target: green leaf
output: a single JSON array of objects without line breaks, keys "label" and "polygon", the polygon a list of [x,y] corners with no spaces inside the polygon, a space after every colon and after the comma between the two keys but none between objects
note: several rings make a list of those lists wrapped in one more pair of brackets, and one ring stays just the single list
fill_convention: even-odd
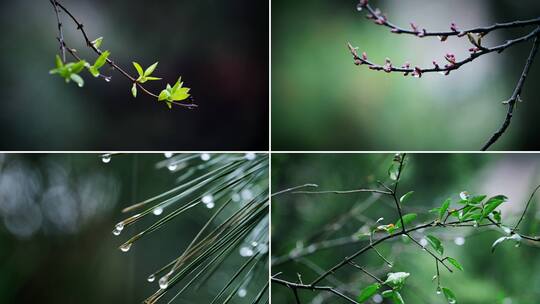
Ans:
[{"label": "green leaf", "polygon": [[[404,226],[405,225],[407,225],[414,221],[416,219],[417,215],[416,213],[410,213],[402,216]],[[401,221],[399,218],[395,224],[395,229],[398,229],[402,227],[401,225]]]},{"label": "green leaf", "polygon": [[99,77],[100,73],[94,66],[90,66],[88,69],[91,74],[95,77]]},{"label": "green leaf", "polygon": [[366,301],[372,297],[373,295],[377,293],[381,286],[382,285],[378,283],[374,283],[374,284],[368,286],[361,290],[360,294],[358,298],[358,302],[362,303]]},{"label": "green leaf", "polygon": [[156,68],[158,64],[158,62],[157,62],[153,64],[144,71],[144,76],[147,77],[151,75],[154,71]]},{"label": "green leaf", "polygon": [[475,196],[469,199],[469,203],[472,204],[478,204],[484,200],[487,196],[485,195],[481,195],[479,196]]},{"label": "green leaf", "polygon": [[393,296],[394,291],[392,290],[386,290],[382,292],[381,295],[385,298],[389,298]]},{"label": "green leaf", "polygon": [[172,94],[171,99],[174,101],[181,101],[187,99],[190,95],[188,94],[189,90],[189,88],[180,88]]},{"label": "green leaf", "polygon": [[450,205],[451,201],[450,197],[449,199],[445,200],[439,210],[439,217],[442,221]]},{"label": "green leaf", "polygon": [[56,58],[56,66],[58,69],[63,67],[64,65],[60,56],[57,53]]},{"label": "green leaf", "polygon": [[392,298],[391,298],[394,304],[403,304],[405,303],[401,295],[398,291],[394,291],[393,294]]},{"label": "green leaf", "polygon": [[413,191],[409,191],[409,192],[403,195],[400,199],[400,203],[404,204],[403,203],[415,192]]},{"label": "green leaf", "polygon": [[177,90],[182,87],[183,83],[181,80],[181,77],[179,77],[179,78],[175,84],[172,88],[172,90],[173,92]]},{"label": "green leaf", "polygon": [[135,97],[137,97],[137,85],[138,84],[134,83],[131,90],[133,97],[137,98]]},{"label": "green leaf", "polygon": [[396,289],[400,289],[403,285],[405,281],[410,275],[410,273],[402,272],[399,272],[395,273],[388,273],[388,277],[384,283],[388,284]]},{"label": "green leaf", "polygon": [[427,235],[426,237],[428,241],[432,248],[436,250],[440,255],[443,255],[444,251],[443,245],[442,244],[440,240],[436,237],[432,235]]},{"label": "green leaf", "polygon": [[488,215],[496,209],[496,208],[507,200],[507,197],[505,196],[500,195],[490,198],[486,203],[484,209],[482,213],[482,216],[485,217],[490,216]]},{"label": "green leaf", "polygon": [[91,42],[92,44],[95,48],[99,49],[102,44],[103,40],[103,37],[100,37],[96,39]]},{"label": "green leaf", "polygon": [[442,287],[442,291],[449,304],[453,304],[457,303],[457,299],[453,291],[448,288],[444,287]]},{"label": "green leaf", "polygon": [[133,62],[133,64],[137,71],[140,77],[143,77],[144,76],[144,72],[142,67],[141,67],[139,63],[135,62]]},{"label": "green leaf", "polygon": [[103,66],[108,58],[110,54],[109,50],[104,52],[102,52],[102,53],[96,60],[93,66],[96,70],[97,70]]},{"label": "green leaf", "polygon": [[447,259],[449,263],[450,263],[458,269],[462,271],[463,271],[463,268],[459,262],[453,258],[449,257],[445,258]]},{"label": "green leaf", "polygon": [[77,74],[71,74],[70,77],[70,79],[74,81],[79,87],[83,87],[84,85],[84,80]]},{"label": "green leaf", "polygon": [[158,101],[167,100],[169,99],[170,95],[169,91],[165,90],[162,90],[158,98]]},{"label": "green leaf", "polygon": [[76,74],[80,73],[85,67],[86,65],[86,61],[82,60],[78,61],[78,62],[71,65],[70,66],[70,72]]},{"label": "green leaf", "polygon": [[162,78],[154,77],[145,77],[147,81],[148,80],[149,81],[162,80]]},{"label": "green leaf", "polygon": [[512,236],[508,237],[502,237],[496,240],[492,245],[492,253],[494,252],[497,246],[503,242],[510,240],[512,240],[516,241],[516,247],[520,245],[519,244],[522,238],[519,234],[513,234]]}]

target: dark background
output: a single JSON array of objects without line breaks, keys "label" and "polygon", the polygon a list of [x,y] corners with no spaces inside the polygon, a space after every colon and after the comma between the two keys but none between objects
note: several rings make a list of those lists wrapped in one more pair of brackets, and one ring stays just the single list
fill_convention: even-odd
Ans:
[{"label": "dark background", "polygon": [[[419,39],[408,35],[397,35],[365,18],[365,12],[356,11],[357,1],[341,1],[307,0],[299,1],[273,0],[272,6],[272,141],[274,150],[333,150],[373,151],[404,150],[414,151],[451,150],[478,150],[500,125],[506,113],[506,107],[500,103],[510,97],[521,73],[531,46],[530,41],[498,54],[486,55],[446,76],[435,74],[424,75],[421,79],[371,71],[365,66],[356,67],[346,46],[348,42],[366,52],[373,61],[383,63],[387,56],[397,65],[409,60],[413,65],[432,66],[432,59],[442,63],[447,52],[454,52],[458,59],[466,56],[470,44],[465,36],[462,40],[450,38],[443,44],[436,38]],[[540,15],[540,2],[531,0],[432,1],[422,0],[393,1],[371,0],[372,5],[380,8],[392,22],[406,28],[410,22],[416,22],[419,26],[434,30],[449,30],[450,22],[456,22],[460,28],[490,25],[494,23],[535,18]],[[536,127],[540,110],[540,88],[537,84],[540,79],[540,60],[536,57],[523,91],[523,103],[518,105],[511,127],[492,149],[516,151],[540,149],[540,137]],[[520,37],[532,31],[534,27],[491,33],[484,40],[485,45],[497,45],[510,38]]]},{"label": "dark background", "polygon": [[[521,214],[531,193],[540,182],[540,156],[536,154],[409,154],[398,191],[400,196],[409,191],[415,191],[408,201],[402,204],[405,213],[417,213],[418,217],[412,225],[423,223],[433,219],[434,215],[427,211],[442,204],[447,198],[451,198],[455,207],[460,191],[466,191],[476,195],[485,194],[489,197],[500,194],[508,195],[509,201],[500,206],[504,225],[513,225]],[[469,228],[443,229],[434,228],[413,235],[418,241],[428,233],[439,237],[444,244],[445,254],[458,260],[465,270],[451,273],[441,269],[442,285],[451,288],[458,297],[457,303],[476,304],[535,304],[540,296],[540,250],[538,243],[516,248],[511,243],[503,244],[492,254],[491,244],[505,233],[497,229],[484,228],[475,230]],[[384,217],[383,224],[394,223],[397,216],[393,200],[364,193],[345,195],[321,195],[285,194],[272,198],[272,259],[289,253],[299,246],[305,249],[314,243],[326,240],[346,239],[359,231],[365,232],[380,217]],[[393,154],[272,154],[272,192],[307,183],[319,184],[319,190],[346,190],[377,187],[377,179],[389,184],[387,171],[392,160]],[[395,265],[389,269],[373,251],[356,258],[356,262],[381,278],[386,278],[387,272],[410,272],[402,294],[406,303],[429,304],[447,303],[442,295],[435,294],[436,284],[431,280],[436,271],[433,258],[414,245],[397,238],[377,246],[378,250]],[[334,280],[324,280],[321,285],[337,286],[356,300],[361,289],[372,283],[372,279],[353,267],[343,267],[331,277],[342,283],[336,285]],[[368,243],[363,238],[360,242],[319,251],[305,258],[326,270]],[[279,277],[298,282],[297,272],[301,274],[304,283],[313,281],[318,274],[302,263],[290,262],[272,268],[272,274],[283,272]],[[522,233],[536,235],[540,232],[539,194],[537,192],[520,227]],[[272,284],[272,298],[275,303],[296,303],[291,291],[280,285]],[[301,290],[302,303],[346,303],[333,296],[323,302],[314,301],[314,297],[328,294]],[[336,231],[333,224],[348,215]],[[458,237],[465,238],[461,247],[454,242]]]},{"label": "dark background", "polygon": [[[200,108],[190,111],[177,107],[170,111],[165,104],[141,93],[136,100],[131,95],[131,83],[121,75],[106,67],[101,71],[113,76],[112,82],[95,79],[87,72],[83,72],[86,83],[83,89],[72,83],[66,84],[57,76],[47,74],[54,66],[54,56],[58,49],[56,20],[53,8],[48,0],[32,1],[1,1],[0,2],[0,26],[3,30],[0,48],[0,150],[261,150],[268,150],[268,4],[264,1],[172,1],[77,1],[71,0],[61,1],[85,26],[91,40],[101,36],[105,37],[102,49],[111,51],[111,58],[134,76],[136,72],[131,63],[135,60],[146,67],[158,60],[160,63],[154,75],[163,77],[163,82],[146,83],[150,91],[159,92],[168,83],[172,84],[182,75],[186,87],[190,88]],[[65,37],[68,45],[75,48],[93,64],[96,57],[86,49],[82,36],[68,19],[64,18]]]}]

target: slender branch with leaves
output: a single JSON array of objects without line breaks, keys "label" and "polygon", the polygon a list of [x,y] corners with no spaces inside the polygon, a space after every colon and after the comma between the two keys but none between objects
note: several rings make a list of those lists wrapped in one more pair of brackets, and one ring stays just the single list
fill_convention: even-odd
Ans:
[{"label": "slender branch with leaves", "polygon": [[[173,86],[169,84],[158,94],[152,92],[143,86],[147,81],[156,81],[162,79],[152,76],[158,65],[158,61],[144,70],[138,62],[133,62],[133,64],[138,76],[133,76],[121,67],[110,58],[110,51],[103,51],[101,48],[103,41],[103,37],[99,37],[94,40],[90,40],[84,26],[66,7],[56,0],[49,0],[54,9],[58,26],[58,35],[57,39],[60,46],[60,54],[56,56],[56,67],[50,71],[50,74],[55,74],[60,76],[68,83],[73,81],[80,87],[84,87],[84,80],[80,74],[85,69],[94,77],[103,79],[107,82],[111,81],[112,77],[104,75],[99,71],[107,63],[112,69],[117,71],[131,82],[131,93],[136,99],[139,89],[145,94],[165,103],[170,108],[175,105],[191,109],[196,107],[193,97],[189,94],[190,88],[184,87],[180,76]],[[93,65],[80,57],[76,49],[69,47],[66,43],[63,31],[62,13],[66,14],[76,26],[76,29],[80,31],[84,39],[86,46],[98,55]],[[75,60],[74,62],[68,62],[66,58],[66,52],[70,54]]]},{"label": "slender branch with leaves", "polygon": [[[420,78],[426,73],[439,73],[447,76],[452,72],[482,56],[492,53],[501,53],[507,49],[532,40],[532,46],[521,75],[512,95],[509,99],[503,102],[507,107],[507,113],[503,122],[500,127],[487,141],[482,147],[482,151],[489,149],[506,131],[511,122],[516,104],[522,101],[520,96],[531,66],[537,53],[540,33],[540,17],[528,20],[499,23],[490,26],[462,29],[453,22],[449,25],[450,31],[431,31],[421,27],[414,22],[410,22],[410,29],[404,28],[391,23],[385,14],[370,5],[368,0],[360,0],[355,8],[359,11],[367,11],[367,19],[371,20],[376,24],[390,29],[391,33],[411,35],[419,38],[430,37],[437,37],[442,42],[447,41],[449,37],[467,37],[471,45],[469,49],[469,56],[460,60],[452,53],[448,53],[443,56],[445,64],[441,64],[435,60],[432,61],[433,67],[422,67],[406,62],[402,65],[396,65],[387,57],[383,65],[370,61],[366,52],[359,53],[359,49],[350,43],[346,44],[353,57],[354,65],[365,65],[371,70],[389,73],[401,73],[405,76]],[[487,46],[482,43],[482,39],[491,32],[518,27],[533,28],[529,33],[523,36],[508,40],[499,45]]]},{"label": "slender branch with leaves", "polygon": [[[408,278],[415,275],[405,271],[388,272],[383,276],[372,273],[364,266],[359,264],[358,258],[372,252],[391,268],[394,264],[376,248],[384,243],[400,237],[433,259],[434,265],[434,277],[436,293],[442,295],[448,303],[457,303],[459,297],[441,280],[441,269],[452,273],[456,270],[463,271],[463,267],[459,261],[445,254],[444,241],[435,233],[426,234],[427,229],[439,231],[467,227],[477,230],[488,228],[499,230],[504,235],[493,241],[491,251],[494,252],[497,247],[506,242],[513,242],[517,245],[522,244],[537,245],[540,241],[540,236],[529,236],[520,232],[519,225],[527,211],[533,197],[540,187],[536,187],[530,197],[519,220],[513,226],[503,222],[502,214],[499,207],[509,199],[501,194],[489,198],[485,195],[472,195],[465,191],[459,194],[460,199],[454,202],[449,197],[440,206],[429,211],[433,219],[416,225],[417,213],[405,213],[402,208],[409,203],[414,191],[401,192],[399,185],[408,160],[406,154],[396,154],[388,170],[388,182],[378,182],[380,188],[368,189],[318,191],[302,190],[308,188],[317,188],[316,184],[307,184],[278,192],[271,197],[274,203],[278,195],[290,194],[317,195],[346,195],[354,193],[365,193],[389,200],[396,214],[396,220],[387,223],[382,217],[375,221],[370,221],[368,231],[360,230],[352,236],[312,244],[293,250],[288,255],[272,257],[272,267],[293,261],[307,265],[317,273],[316,277],[309,282],[287,280],[280,277],[282,273],[272,274],[271,283],[287,287],[297,303],[301,303],[300,292],[325,292],[348,303],[364,303],[370,300],[376,295],[381,296],[396,304],[403,304],[407,300],[401,295]],[[305,257],[323,250],[337,250],[342,246],[352,244],[364,244],[328,269],[324,269],[307,263]],[[366,274],[373,282],[356,291],[345,290],[339,279],[339,271],[344,268],[353,268]],[[334,231],[341,228],[341,223],[351,220],[347,215],[330,225]],[[354,214],[363,212],[355,209]],[[422,233],[421,240],[416,234]]]},{"label": "slender branch with leaves", "polygon": [[[128,253],[138,242],[171,225],[172,220],[185,216],[194,208],[207,208],[213,211],[204,225],[186,248],[181,251],[175,259],[156,265],[156,271],[148,275],[147,282],[157,282],[157,290],[145,300],[145,304],[163,302],[172,303],[189,290],[196,290],[202,286],[216,274],[220,272],[232,255],[240,255],[244,260],[234,273],[230,273],[221,290],[216,293],[211,303],[235,303],[248,301],[248,303],[268,303],[268,253],[269,249],[268,220],[269,195],[268,184],[268,155],[264,154],[205,154],[166,155],[166,159],[157,164],[157,168],[165,168],[178,175],[178,185],[167,191],[124,209],[124,213],[134,213],[116,224],[112,234],[119,236],[123,231],[144,219],[154,218],[153,223],[145,228],[137,231],[118,247],[123,252]],[[114,155],[106,154],[101,157],[104,162],[109,163]],[[260,287],[256,282],[267,282]],[[201,300],[193,301],[201,304]]]}]

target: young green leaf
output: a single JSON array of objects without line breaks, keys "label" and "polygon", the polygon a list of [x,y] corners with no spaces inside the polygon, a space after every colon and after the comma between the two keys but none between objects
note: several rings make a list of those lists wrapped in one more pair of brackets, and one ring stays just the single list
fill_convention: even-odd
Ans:
[{"label": "young green leaf", "polygon": [[459,262],[453,258],[449,257],[447,257],[448,262],[450,263],[458,269],[462,271],[463,271],[463,268]]},{"label": "young green leaf", "polygon": [[[405,225],[407,225],[414,221],[416,219],[417,215],[416,213],[410,213],[402,216],[404,226]],[[395,224],[395,229],[398,229],[402,227],[400,218],[398,219]]]},{"label": "young green leaf", "polygon": [[393,162],[388,170],[388,174],[390,178],[390,179],[396,181],[398,178],[399,174],[399,170],[400,164],[397,162]]},{"label": "young green leaf", "polygon": [[391,299],[393,302],[393,304],[403,304],[405,303],[399,291],[394,291],[392,296]]},{"label": "young green leaf", "polygon": [[147,81],[148,80],[149,81],[162,80],[162,78],[154,77],[145,77]]},{"label": "young green leaf", "polygon": [[386,290],[382,292],[381,295],[385,298],[389,298],[393,296],[393,292],[395,291],[392,290]]},{"label": "young green leaf", "polygon": [[435,250],[441,255],[443,255],[444,251],[443,245],[442,244],[440,240],[436,237],[432,235],[427,235],[426,237],[428,242],[434,250]]},{"label": "young green leaf", "polygon": [[101,68],[106,62],[110,54],[110,52],[109,51],[105,51],[101,53],[101,54],[96,60],[93,66],[97,69]]},{"label": "young green leaf", "polygon": [[372,297],[373,295],[377,293],[381,286],[381,284],[377,283],[375,283],[368,286],[361,290],[360,294],[358,298],[358,302],[362,303],[366,301]]},{"label": "young green leaf", "polygon": [[91,42],[92,44],[95,48],[99,49],[102,44],[103,40],[103,37],[100,37],[96,39]]},{"label": "young green leaf", "polygon": [[415,192],[413,191],[409,191],[409,192],[403,195],[400,199],[400,203],[402,203],[403,204],[406,200],[410,198],[410,196]]},{"label": "young green leaf", "polygon": [[139,77],[144,77],[144,73],[143,69],[140,64],[136,62],[132,62],[137,71],[139,75]]},{"label": "young green leaf", "polygon": [[57,53],[56,58],[56,66],[58,69],[63,67],[64,65],[60,56]]},{"label": "young green leaf", "polygon": [[445,297],[449,304],[453,304],[457,303],[457,299],[453,291],[448,288],[444,287],[442,287],[442,290]]},{"label": "young green leaf", "polygon": [[507,197],[505,196],[500,195],[490,198],[486,203],[484,209],[482,213],[482,216],[485,217],[490,216],[488,215],[496,209],[496,208],[507,200]]},{"label": "young green leaf", "polygon": [[153,64],[145,70],[143,76],[147,77],[151,75],[154,71],[156,68],[158,64],[158,62],[157,62]]},{"label": "young green leaf", "polygon": [[136,99],[137,95],[137,85],[138,84],[134,83],[131,90],[132,92],[133,97],[135,97]]},{"label": "young green leaf", "polygon": [[449,199],[445,200],[439,210],[439,217],[442,221],[450,205],[451,201],[450,197]]},{"label": "young green leaf", "polygon": [[71,65],[70,63],[69,65],[69,69],[71,73],[76,74],[80,73],[85,67],[87,65],[86,61],[82,60],[81,60]]},{"label": "young green leaf", "polygon": [[162,90],[158,98],[158,101],[168,100],[170,96],[170,94],[168,90]]}]

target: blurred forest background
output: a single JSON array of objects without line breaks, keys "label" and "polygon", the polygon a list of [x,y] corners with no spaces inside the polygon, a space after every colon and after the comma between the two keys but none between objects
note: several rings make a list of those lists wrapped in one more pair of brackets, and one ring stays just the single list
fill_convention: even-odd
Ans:
[{"label": "blurred forest background", "polygon": [[[0,303],[140,303],[158,289],[158,278],[152,283],[147,282],[147,276],[178,256],[212,215],[212,210],[200,205],[177,217],[164,228],[134,244],[129,252],[123,253],[117,248],[127,239],[156,221],[158,217],[152,214],[132,226],[125,228],[120,236],[114,236],[112,232],[115,224],[127,217],[120,209],[171,189],[190,167],[172,172],[166,167],[156,168],[157,164],[167,158],[162,154],[128,155],[114,155],[109,163],[104,163],[97,154],[11,155],[0,154],[0,285]],[[199,290],[192,289],[172,303],[192,303],[193,295],[203,303],[209,303],[246,258],[234,253]],[[233,298],[234,303],[250,303],[255,291],[248,288],[245,299],[237,297]],[[267,271],[253,278],[256,286],[262,286],[267,279]],[[179,284],[172,288],[178,291]]]},{"label": "blurred forest background", "polygon": [[[282,272],[279,278],[297,282],[299,272],[304,283],[314,281],[318,272],[331,267],[366,244],[366,239],[350,243],[352,235],[359,231],[364,231],[380,217],[384,217],[384,223],[393,223],[397,217],[393,202],[385,197],[363,193],[345,195],[283,194],[272,199],[272,275]],[[399,186],[400,196],[411,190],[416,191],[408,202],[403,204],[404,213],[418,213],[417,224],[433,219],[434,215],[427,211],[442,204],[449,197],[455,204],[461,191],[467,191],[474,195],[485,194],[491,196],[502,194],[509,196],[509,201],[501,206],[503,223],[513,225],[521,214],[531,193],[540,182],[540,154],[467,154],[420,154],[410,154]],[[441,283],[456,292],[458,303],[477,304],[493,303],[508,304],[535,304],[540,296],[540,248],[523,245],[517,249],[511,244],[504,244],[491,254],[491,244],[503,234],[500,230],[464,228],[431,229],[413,235],[418,241],[428,232],[440,238],[445,245],[445,254],[458,260],[465,270],[451,274],[441,268]],[[319,184],[318,190],[345,190],[377,187],[376,180],[389,183],[387,171],[394,156],[389,154],[322,154],[274,154],[272,160],[272,192],[307,183]],[[354,261],[383,279],[388,272],[411,272],[402,293],[406,303],[447,303],[442,295],[436,295],[436,284],[431,277],[436,273],[434,259],[414,245],[395,238],[378,246],[378,250],[394,265],[391,269],[373,252],[361,256]],[[372,279],[353,267],[345,267],[321,283],[336,286],[356,299],[361,289],[373,283]],[[522,233],[538,235],[540,231],[539,195],[533,200],[520,229]],[[326,293],[299,291],[303,303],[345,303]],[[275,303],[295,303],[292,292],[280,285],[272,284],[272,298]],[[325,241],[332,240],[328,244],[343,242],[348,244],[314,252],[312,245]],[[294,252],[309,253],[304,258],[291,261],[283,258]]]},{"label": "blurred forest background", "polygon": [[[247,1],[179,1],[167,0],[152,2],[138,0],[132,1],[61,1],[84,25],[92,40],[100,36],[104,37],[103,49],[111,50],[111,58],[131,73],[136,74],[131,62],[136,61],[147,67],[156,61],[160,62],[154,76],[163,77],[163,82],[146,83],[153,92],[163,89],[167,82],[173,84],[182,75],[186,87],[190,88],[200,108],[191,111],[181,108],[168,109],[164,103],[142,94],[135,100],[131,95],[131,85],[123,76],[107,67],[102,70],[113,77],[110,84],[85,72],[86,85],[82,89],[71,83],[66,85],[60,77],[47,75],[55,65],[54,57],[58,50],[56,17],[49,0],[36,1],[0,1],[0,25],[3,29],[3,37],[0,43],[0,101],[0,150],[267,150],[268,141],[268,3]],[[86,49],[81,35],[70,20],[64,18],[65,40],[93,63],[95,56]]]},{"label": "blurred forest background", "polygon": [[[322,0],[298,1],[272,0],[272,144],[276,150],[478,150],[503,121],[507,109],[500,103],[510,97],[521,73],[532,43],[526,43],[499,54],[488,55],[445,76],[437,74],[424,75],[421,79],[371,71],[365,66],[356,67],[346,46],[347,42],[366,52],[371,60],[383,64],[386,57],[399,64],[409,60],[413,65],[432,66],[432,61],[444,62],[443,55],[451,51],[459,58],[467,57],[470,44],[467,39],[449,38],[444,44],[435,38],[420,39],[406,35],[397,35],[365,18],[366,13],[356,11],[357,1],[326,1]],[[502,0],[494,1],[436,1],[416,0],[398,1],[370,0],[372,5],[381,9],[393,23],[406,27],[411,22],[432,30],[449,30],[450,22],[456,22],[460,28],[490,25],[494,23],[535,18],[540,15],[540,2],[531,0],[521,1]],[[524,102],[519,104],[510,129],[492,149],[499,150],[540,150],[540,137],[535,127],[540,107],[540,89],[536,84],[540,79],[540,62],[534,62],[522,95]],[[486,45],[500,44],[506,39],[525,35],[535,28],[529,28],[491,33],[484,40]]]}]

